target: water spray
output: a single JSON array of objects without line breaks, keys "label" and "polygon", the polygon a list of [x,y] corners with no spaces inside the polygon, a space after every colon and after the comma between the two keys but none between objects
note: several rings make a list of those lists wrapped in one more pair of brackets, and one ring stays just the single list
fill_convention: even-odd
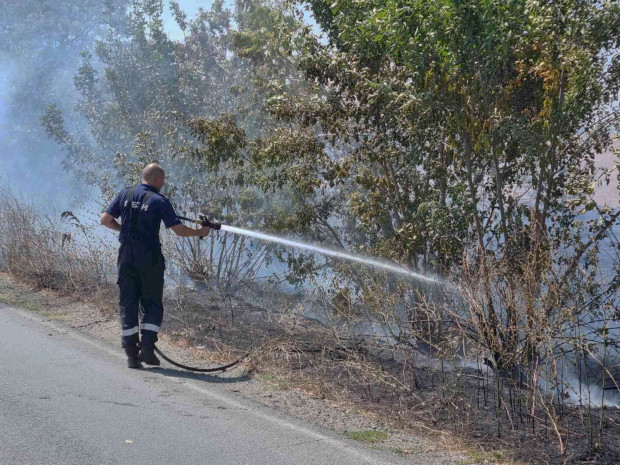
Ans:
[{"label": "water spray", "polygon": [[407,276],[414,279],[435,284],[441,284],[441,280],[413,272],[403,267],[387,262],[356,254],[349,253],[319,246],[296,241],[269,234],[254,231],[209,221],[204,215],[199,215],[199,219],[193,219],[181,216],[178,216],[179,219],[186,220],[198,225],[205,226],[215,230],[219,230],[251,237],[262,240],[309,251],[353,262],[364,264],[368,266]]},{"label": "water spray", "polygon": [[[400,267],[390,263],[374,259],[301,242],[295,241],[272,235],[235,227],[221,224],[216,222],[209,221],[207,217],[201,214],[198,219],[194,219],[177,215],[179,219],[193,223],[200,226],[204,226],[214,229],[255,238],[257,239],[306,250],[316,253],[363,264],[423,281],[436,284],[445,284],[434,278],[412,272],[403,267]],[[247,353],[231,363],[225,365],[209,368],[200,368],[188,366],[174,361],[161,352],[159,348],[155,347],[155,351],[165,360],[173,365],[186,370],[204,373],[222,372],[236,366],[252,354]]]}]

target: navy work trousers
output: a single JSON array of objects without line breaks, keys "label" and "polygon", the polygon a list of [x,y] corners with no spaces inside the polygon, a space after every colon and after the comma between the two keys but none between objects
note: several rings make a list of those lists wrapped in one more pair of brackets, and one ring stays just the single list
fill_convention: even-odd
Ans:
[{"label": "navy work trousers", "polygon": [[[163,292],[165,261],[160,248],[150,248],[138,240],[126,240],[121,244],[118,257],[118,276],[120,316],[122,328],[121,339],[123,348],[137,347],[140,343],[139,332],[141,333],[142,339],[141,343],[143,347],[150,347],[154,345],[163,319],[163,305],[162,300]],[[142,317],[139,328],[138,322],[140,305],[142,309]]]}]

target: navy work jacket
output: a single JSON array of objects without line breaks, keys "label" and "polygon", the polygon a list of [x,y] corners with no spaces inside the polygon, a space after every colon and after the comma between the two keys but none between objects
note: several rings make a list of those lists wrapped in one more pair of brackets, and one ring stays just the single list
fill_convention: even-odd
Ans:
[{"label": "navy work jacket", "polygon": [[[105,211],[116,219],[121,218],[121,231],[118,239],[123,244],[127,239],[132,238],[141,242],[150,250],[157,250],[161,248],[159,237],[160,224],[163,220],[166,229],[181,223],[177,217],[169,200],[164,196],[156,191],[151,185],[141,184],[133,188],[133,201],[128,196],[132,188],[123,189],[114,199]],[[132,231],[130,221],[130,210],[133,206],[133,211],[131,215],[135,216],[134,222],[135,226]],[[143,201],[148,192],[153,192],[144,204]]]}]

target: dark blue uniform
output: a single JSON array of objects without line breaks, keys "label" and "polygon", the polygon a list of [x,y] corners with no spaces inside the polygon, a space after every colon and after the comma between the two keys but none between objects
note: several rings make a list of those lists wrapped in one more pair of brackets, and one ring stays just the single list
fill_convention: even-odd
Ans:
[{"label": "dark blue uniform", "polygon": [[119,303],[122,328],[122,346],[126,348],[137,347],[140,343],[138,320],[139,306],[142,306],[143,312],[140,328],[143,347],[152,347],[157,340],[157,334],[161,326],[163,315],[163,306],[162,301],[165,263],[159,239],[160,224],[162,220],[167,229],[180,223],[169,200],[146,183],[135,187],[122,190],[109,205],[105,212],[117,219],[121,217],[120,247],[118,255],[118,283],[120,294]]}]

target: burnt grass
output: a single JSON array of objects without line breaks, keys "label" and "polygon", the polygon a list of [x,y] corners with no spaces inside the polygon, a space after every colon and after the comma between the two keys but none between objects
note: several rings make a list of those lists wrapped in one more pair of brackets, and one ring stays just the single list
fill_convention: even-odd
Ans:
[{"label": "burnt grass", "polygon": [[[413,357],[410,349],[388,346],[331,328],[292,312],[268,310],[238,297],[217,298],[215,293],[184,289],[167,293],[165,300],[166,313],[163,333],[177,343],[201,348],[213,363],[226,363],[247,352],[253,352],[247,365],[252,373],[276,376],[291,385],[327,399],[347,404],[391,427],[435,437],[447,436],[468,449],[501,450],[514,461],[530,463],[581,463],[620,464],[620,408],[579,408],[574,405],[552,405],[566,451],[561,455],[556,429],[543,408],[538,408],[532,418],[526,398],[532,393],[504,378],[497,379],[492,370],[485,366],[482,370],[449,362],[439,363],[437,358],[418,354]],[[599,433],[601,417],[603,422],[602,448]],[[498,383],[502,396],[498,403]]]}]

